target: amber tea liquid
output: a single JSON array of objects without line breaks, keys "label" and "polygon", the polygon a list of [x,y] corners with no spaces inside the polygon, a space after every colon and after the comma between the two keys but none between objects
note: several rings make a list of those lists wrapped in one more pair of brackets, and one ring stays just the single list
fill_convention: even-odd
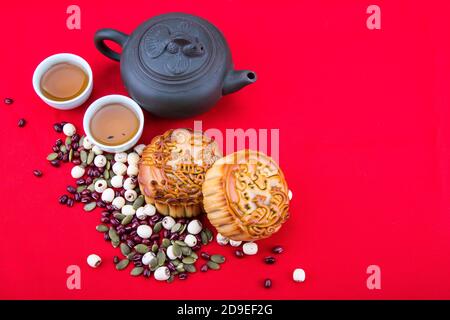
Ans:
[{"label": "amber tea liquid", "polygon": [[102,106],[93,116],[90,123],[90,131],[95,140],[104,145],[113,146],[120,145],[132,139],[138,131],[139,127],[139,121],[137,115],[129,108],[121,104],[115,103]]},{"label": "amber tea liquid", "polygon": [[81,94],[86,88],[88,86],[89,78],[85,71],[79,66],[69,63],[58,63],[49,68],[42,77],[40,83],[41,91],[46,98],[56,101],[66,101],[75,98]]}]

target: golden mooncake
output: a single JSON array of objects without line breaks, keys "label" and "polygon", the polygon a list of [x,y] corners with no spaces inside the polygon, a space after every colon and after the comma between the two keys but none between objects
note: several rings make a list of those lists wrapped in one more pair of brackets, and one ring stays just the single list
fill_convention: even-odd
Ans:
[{"label": "golden mooncake", "polygon": [[279,230],[281,226],[289,217],[289,208],[288,187],[282,172],[273,159],[260,152],[248,150],[242,150],[217,160],[211,168],[207,171],[205,181],[202,188],[203,192],[203,204],[209,220],[214,227],[224,236],[234,240],[251,241],[266,238]]},{"label": "golden mooncake", "polygon": [[202,133],[188,129],[167,130],[163,135],[156,136],[144,150],[139,165],[139,174],[138,179],[141,191],[147,203],[153,204],[161,214],[179,218],[197,216],[203,212],[203,206],[202,185],[205,179],[206,172],[218,158],[222,158],[216,142]]}]

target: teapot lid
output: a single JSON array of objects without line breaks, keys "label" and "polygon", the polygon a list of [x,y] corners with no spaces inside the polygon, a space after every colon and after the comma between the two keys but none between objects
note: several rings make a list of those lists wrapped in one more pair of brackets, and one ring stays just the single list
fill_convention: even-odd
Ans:
[{"label": "teapot lid", "polygon": [[191,15],[180,13],[172,13],[159,16],[149,20],[138,28],[137,33],[139,43],[137,50],[139,60],[141,65],[152,78],[158,78],[164,80],[182,80],[194,77],[207,71],[208,67],[212,59],[216,54],[217,48],[215,42],[217,38],[217,33],[223,38],[218,30],[207,21]]}]

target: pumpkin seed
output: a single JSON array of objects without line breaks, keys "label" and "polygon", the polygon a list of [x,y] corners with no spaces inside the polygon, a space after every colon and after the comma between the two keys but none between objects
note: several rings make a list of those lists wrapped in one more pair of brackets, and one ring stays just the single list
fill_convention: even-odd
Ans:
[{"label": "pumpkin seed", "polygon": [[115,173],[111,170],[109,170],[110,179],[111,178],[115,176]]},{"label": "pumpkin seed", "polygon": [[85,163],[86,165],[87,160],[87,156],[88,156],[86,151],[84,150],[83,149],[80,153],[80,159],[84,165]]},{"label": "pumpkin seed", "polygon": [[191,252],[193,253],[189,256],[195,259],[198,259],[198,256],[196,252]]},{"label": "pumpkin seed", "polygon": [[133,208],[136,210],[140,207],[142,207],[144,203],[145,199],[144,201],[144,196],[140,195],[142,196],[137,197],[133,204]]},{"label": "pumpkin seed", "polygon": [[120,244],[120,240],[112,240],[111,243],[113,247],[113,248],[117,248]]},{"label": "pumpkin seed", "polygon": [[128,224],[132,221],[133,217],[133,215],[129,215],[125,216],[121,221],[122,226],[123,225],[127,225]]},{"label": "pumpkin seed", "polygon": [[159,233],[161,231],[162,227],[162,222],[160,221],[156,223],[153,228],[153,232],[155,233]]},{"label": "pumpkin seed", "polygon": [[108,153],[104,156],[108,159],[106,160],[113,160],[114,158],[114,154],[110,153]]},{"label": "pumpkin seed", "polygon": [[[111,179],[110,178],[109,174],[109,170],[105,170],[103,174],[104,178],[107,180]],[[108,185],[108,187],[110,187],[110,183]],[[110,181],[106,181],[108,182]]]},{"label": "pumpkin seed", "polygon": [[57,159],[58,155],[57,153],[51,153],[47,156],[47,160],[50,161]]},{"label": "pumpkin seed", "polygon": [[187,245],[184,241],[180,240],[176,240],[174,243],[181,247],[187,247]]},{"label": "pumpkin seed", "polygon": [[166,261],[166,257],[165,253],[161,250],[157,253],[157,258],[158,266],[160,266],[164,265],[165,261]]},{"label": "pumpkin seed", "polygon": [[87,187],[84,185],[80,185],[82,186],[78,186],[76,190],[77,190],[77,193],[79,193],[86,189]]},{"label": "pumpkin seed", "polygon": [[217,263],[213,261],[208,261],[207,264],[208,268],[212,269],[213,270],[218,270],[220,269],[220,265]]},{"label": "pumpkin seed", "polygon": [[91,202],[84,205],[84,210],[88,212],[94,210],[96,207],[96,202]]},{"label": "pumpkin seed", "polygon": [[185,270],[184,266],[181,262],[180,264],[176,266],[176,270],[179,272],[184,272]]},{"label": "pumpkin seed", "polygon": [[144,268],[142,267],[135,267],[131,270],[130,275],[134,276],[138,276],[142,274],[144,270]]},{"label": "pumpkin seed", "polygon": [[129,260],[128,259],[124,259],[120,261],[116,264],[116,269],[118,270],[122,270],[126,268],[128,266],[129,262]]},{"label": "pumpkin seed", "polygon": [[120,221],[121,221],[127,216],[118,212],[113,215],[113,216]]},{"label": "pumpkin seed", "polygon": [[172,263],[175,267],[178,266],[181,262],[181,261],[177,259],[173,260],[172,259]]},{"label": "pumpkin seed", "polygon": [[157,259],[152,259],[150,262],[150,268],[153,269],[152,271],[158,267],[158,263]]},{"label": "pumpkin seed", "polygon": [[190,256],[192,253],[192,249],[188,247],[181,247],[182,255],[185,256]]},{"label": "pumpkin seed", "polygon": [[213,240],[214,236],[211,230],[210,230],[206,228],[207,229],[204,229],[206,233],[209,243],[210,242]]},{"label": "pumpkin seed", "polygon": [[201,240],[203,245],[207,245],[209,242],[208,237],[205,231],[206,230],[202,230],[200,236],[201,234]]},{"label": "pumpkin seed", "polygon": [[177,223],[173,225],[171,229],[172,234],[173,233],[177,233],[181,228],[183,226],[179,223]]},{"label": "pumpkin seed", "polygon": [[113,241],[120,241],[119,237],[116,231],[112,228],[110,228],[109,231],[108,236],[109,234],[110,239]]},{"label": "pumpkin seed", "polygon": [[104,233],[108,231],[109,229],[106,225],[102,224],[98,225],[97,224],[96,229],[99,233],[100,232]]},{"label": "pumpkin seed", "polygon": [[183,234],[187,227],[187,224],[183,224],[181,228],[178,232],[180,235]]},{"label": "pumpkin seed", "polygon": [[196,259],[193,258],[189,256],[190,257],[186,257],[182,259],[183,264],[191,264],[195,263]]},{"label": "pumpkin seed", "polygon": [[73,149],[70,149],[69,156],[69,162],[71,162],[73,158]]},{"label": "pumpkin seed", "polygon": [[188,264],[184,265],[185,272],[186,271],[190,273],[195,273],[196,271],[196,267],[192,264]]},{"label": "pumpkin seed", "polygon": [[109,174],[109,170],[111,169],[111,162],[108,160],[106,164],[106,172],[107,170]]},{"label": "pumpkin seed", "polygon": [[216,263],[220,264],[225,262],[225,257],[219,254],[215,254],[210,257],[210,260]]},{"label": "pumpkin seed", "polygon": [[172,273],[170,276],[166,281],[168,283],[172,283],[174,280],[174,276]]},{"label": "pumpkin seed", "polygon": [[93,182],[92,184],[90,184],[87,188],[88,190],[92,192],[95,191],[95,186]]},{"label": "pumpkin seed", "polygon": [[152,272],[156,270],[158,267],[157,263],[156,261],[155,265],[152,265],[151,263],[150,267],[150,271],[152,271]]},{"label": "pumpkin seed", "polygon": [[153,244],[151,250],[154,254],[155,253],[157,252],[159,248],[157,244]]},{"label": "pumpkin seed", "polygon": [[177,257],[181,256],[182,254],[181,247],[175,243],[172,248],[173,248],[173,254]]},{"label": "pumpkin seed", "polygon": [[67,151],[67,147],[65,145],[61,145],[60,147],[60,151],[63,153],[66,153]]},{"label": "pumpkin seed", "polygon": [[126,255],[127,259],[131,260],[136,254],[136,252],[132,251],[134,252],[130,252],[127,256]]},{"label": "pumpkin seed", "polygon": [[138,253],[143,254],[147,253],[149,250],[148,246],[144,244],[139,244],[134,247],[134,248]]},{"label": "pumpkin seed", "polygon": [[70,146],[72,142],[72,138],[68,136],[69,137],[66,137],[65,141],[65,145],[68,146]]},{"label": "pumpkin seed", "polygon": [[92,163],[94,159],[95,155],[93,151],[90,151],[87,157],[86,164],[88,165],[92,164]]},{"label": "pumpkin seed", "polygon": [[169,239],[165,238],[162,240],[162,245],[164,248],[168,248],[171,244],[171,241]]},{"label": "pumpkin seed", "polygon": [[129,255],[131,251],[130,247],[126,244],[125,243],[121,243],[120,246],[121,253],[125,256],[128,256]]},{"label": "pumpkin seed", "polygon": [[86,136],[82,135],[79,141],[79,145],[82,146],[83,146],[84,141],[85,137]]}]

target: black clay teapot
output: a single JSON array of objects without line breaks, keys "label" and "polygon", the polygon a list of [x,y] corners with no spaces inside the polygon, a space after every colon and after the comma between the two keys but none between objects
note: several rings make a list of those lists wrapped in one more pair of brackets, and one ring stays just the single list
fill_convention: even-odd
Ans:
[{"label": "black clay teapot", "polygon": [[[254,72],[246,70],[239,71],[233,70],[233,65],[229,48],[223,35],[216,27],[204,19],[191,15],[180,13],[171,13],[157,16],[140,25],[130,36],[112,29],[102,29],[96,32],[94,41],[98,50],[109,58],[120,62],[121,75],[125,85],[131,97],[146,110],[161,117],[178,118],[188,117],[202,113],[211,108],[222,96],[236,91],[249,84],[255,82],[257,78]],[[122,55],[105,46],[104,40],[110,40],[122,46]]]}]

